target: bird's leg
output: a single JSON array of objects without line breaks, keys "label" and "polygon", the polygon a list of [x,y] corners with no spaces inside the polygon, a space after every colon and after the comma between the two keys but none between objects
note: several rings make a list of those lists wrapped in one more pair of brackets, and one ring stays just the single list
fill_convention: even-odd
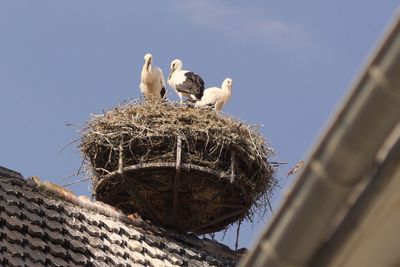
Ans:
[{"label": "bird's leg", "polygon": [[183,95],[180,93],[178,93],[179,99],[180,97],[180,103],[182,107],[183,104]]}]

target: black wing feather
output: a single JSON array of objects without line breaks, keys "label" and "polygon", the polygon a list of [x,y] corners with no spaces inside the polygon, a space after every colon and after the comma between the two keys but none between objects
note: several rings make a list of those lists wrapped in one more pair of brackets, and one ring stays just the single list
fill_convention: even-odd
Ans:
[{"label": "black wing feather", "polygon": [[204,82],[200,76],[192,72],[186,72],[185,75],[186,76],[186,80],[181,84],[177,85],[176,89],[181,92],[194,95],[199,101],[202,98],[204,90]]},{"label": "black wing feather", "polygon": [[160,92],[161,98],[163,99],[164,98],[166,94],[166,90],[165,87],[162,87],[161,91]]}]

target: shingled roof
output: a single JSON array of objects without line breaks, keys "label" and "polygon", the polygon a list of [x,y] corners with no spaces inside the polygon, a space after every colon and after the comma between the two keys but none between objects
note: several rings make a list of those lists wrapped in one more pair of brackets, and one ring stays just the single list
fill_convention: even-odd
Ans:
[{"label": "shingled roof", "polygon": [[201,239],[193,235],[181,234],[157,227],[135,216],[126,216],[111,207],[101,203],[91,201],[85,197],[77,197],[70,193],[49,183],[42,183],[35,179],[26,180],[16,174],[12,175],[6,175],[0,171],[0,266],[232,266],[236,265],[241,253],[232,251],[228,247],[209,239]]}]

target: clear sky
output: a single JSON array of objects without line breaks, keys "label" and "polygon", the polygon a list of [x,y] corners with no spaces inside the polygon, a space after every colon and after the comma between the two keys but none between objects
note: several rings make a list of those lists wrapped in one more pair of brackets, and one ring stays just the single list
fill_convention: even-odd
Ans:
[{"label": "clear sky", "polygon": [[[374,46],[396,11],[400,1],[389,0],[287,1],[192,0],[138,1],[126,0],[71,0],[65,1],[43,0],[0,0],[0,165],[20,171],[25,176],[35,175],[60,184],[60,179],[77,171],[81,163],[81,157],[75,144],[63,150],[68,143],[79,138],[79,130],[90,115],[112,107],[123,100],[140,97],[138,86],[144,53],[153,53],[154,63],[162,68],[167,76],[170,61],[176,58],[183,59],[184,67],[200,74],[208,87],[220,85],[225,77],[233,78],[233,97],[224,111],[242,120],[263,125],[262,132],[276,152],[275,160],[289,162],[277,174],[282,188],[277,190],[273,198],[273,207],[277,208],[292,180],[285,175],[289,168],[305,157],[327,123]],[[243,225],[239,246],[250,246],[271,216],[269,214],[263,222]],[[81,183],[71,188],[79,195],[90,193],[88,183]],[[235,237],[234,231],[230,231],[223,242],[233,246]],[[170,88],[169,99],[178,100],[175,94]],[[71,177],[67,182],[78,180],[84,177]],[[67,123],[78,125],[72,128]]]}]

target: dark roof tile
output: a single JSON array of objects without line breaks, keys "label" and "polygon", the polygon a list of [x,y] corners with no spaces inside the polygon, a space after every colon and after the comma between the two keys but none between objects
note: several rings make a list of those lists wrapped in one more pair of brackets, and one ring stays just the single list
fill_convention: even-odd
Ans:
[{"label": "dark roof tile", "polygon": [[10,254],[6,254],[5,256],[4,254],[4,258],[7,263],[6,265],[10,266],[11,267],[25,267],[25,263],[23,259],[17,256],[14,256]]},{"label": "dark roof tile", "polygon": [[61,257],[63,258],[67,257],[68,254],[64,247],[58,244],[49,244],[49,249],[50,253],[54,255],[55,256]]},{"label": "dark roof tile", "polygon": [[0,185],[0,186],[3,190],[1,191],[11,194],[18,195],[18,192],[20,192],[20,188],[19,186],[15,186],[11,183],[11,179],[10,182],[6,183],[8,182],[2,182]]},{"label": "dark roof tile", "polygon": [[81,252],[79,253],[85,254],[86,250],[86,244],[81,242],[80,240],[76,239],[70,239],[69,241],[69,245],[72,250],[76,252]]},{"label": "dark roof tile", "polygon": [[[233,266],[237,261],[236,255],[218,244],[211,243],[211,249],[207,248],[208,244],[192,235],[177,234],[155,226],[138,218],[133,220],[114,210],[110,212],[101,205],[101,209],[95,210],[99,202],[93,203],[82,198],[77,198],[72,195],[67,200],[63,200],[63,195],[57,196],[53,191],[50,195],[48,190],[42,190],[43,184],[36,188],[21,180],[17,181],[0,178],[0,240],[0,255],[7,254],[1,251],[13,251],[16,257],[4,259],[0,258],[0,265],[10,265],[11,261],[18,266],[20,261],[31,266],[175,266],[205,266],[213,265],[222,266]],[[224,251],[221,255],[217,253],[220,248]]]},{"label": "dark roof tile", "polygon": [[44,238],[45,234],[45,230],[39,226],[35,224],[29,222],[27,225],[27,231],[30,235],[42,238]]},{"label": "dark roof tile", "polygon": [[64,226],[60,223],[58,221],[50,220],[46,220],[46,227],[52,231],[62,232]]},{"label": "dark roof tile", "polygon": [[48,254],[47,257],[46,264],[53,266],[59,267],[63,267],[68,266],[68,263],[63,259],[59,257],[53,256],[52,254]]},{"label": "dark roof tile", "polygon": [[201,253],[197,253],[192,250],[187,248],[187,249],[184,250],[185,255],[187,255],[190,259],[203,260],[204,258],[204,257]]},{"label": "dark roof tile", "polygon": [[47,235],[47,238],[52,242],[58,244],[62,244],[66,242],[64,235],[61,234],[61,233],[49,230],[46,231]]},{"label": "dark roof tile", "polygon": [[93,237],[91,238],[90,238],[89,242],[90,246],[91,246],[97,249],[103,249],[104,245],[104,244],[103,240],[97,237]]},{"label": "dark roof tile", "polygon": [[8,254],[15,256],[23,257],[24,254],[22,246],[19,244],[11,242],[5,239],[5,240],[2,241],[2,245],[6,247],[7,253]]},{"label": "dark roof tile", "polygon": [[114,255],[118,256],[123,257],[124,253],[125,255],[124,249],[120,246],[119,245],[110,243],[108,246],[108,250],[114,254]]},{"label": "dark roof tile", "polygon": [[200,261],[192,259],[192,261],[191,259],[188,263],[188,267],[204,267],[211,266],[207,263],[209,262]]},{"label": "dark roof tile", "polygon": [[27,247],[26,245],[24,248],[24,252],[26,256],[26,258],[28,257],[29,259],[35,263],[35,265],[30,265],[33,266],[37,266],[40,264],[44,265],[46,261],[46,257],[47,253],[43,252],[43,250],[39,249],[33,249],[29,246],[29,242]]},{"label": "dark roof tile", "polygon": [[5,235],[5,238],[9,241],[13,243],[16,243],[20,245],[23,245],[24,241],[24,237],[20,232],[13,230],[9,229],[5,229],[4,231]]},{"label": "dark roof tile", "polygon": [[26,238],[27,238],[27,242],[28,246],[35,250],[45,251],[48,246],[47,245],[41,238],[33,237],[29,235],[27,235]]},{"label": "dark roof tile", "polygon": [[68,250],[69,257],[70,257],[72,261],[78,265],[83,265],[86,261],[86,256],[84,254],[77,252],[71,251],[73,250]]},{"label": "dark roof tile", "polygon": [[164,257],[165,253],[161,251],[161,250],[156,247],[152,247],[147,244],[148,243],[142,242],[142,245],[145,252],[146,253],[152,258],[158,258],[162,259]]},{"label": "dark roof tile", "polygon": [[41,209],[44,213],[45,217],[51,220],[59,221],[60,219],[60,215],[58,214],[61,214],[57,211],[53,209],[49,208],[42,207],[42,209]]},{"label": "dark roof tile", "polygon": [[30,223],[38,225],[40,226],[44,224],[44,221],[42,216],[38,215],[38,213],[28,212],[25,213],[26,220],[32,222]]},{"label": "dark roof tile", "polygon": [[169,242],[167,242],[164,244],[166,249],[169,253],[179,254],[180,255],[184,253],[184,248],[183,250],[182,246],[179,246],[175,243]]},{"label": "dark roof tile", "polygon": [[5,221],[5,223],[8,228],[16,230],[23,231],[24,227],[24,225],[21,219],[16,216],[9,216],[5,213],[2,213],[1,215]]},{"label": "dark roof tile", "polygon": [[108,255],[103,251],[90,246],[87,246],[87,250],[88,252],[92,257],[93,258],[102,262],[103,261],[105,261]]},{"label": "dark roof tile", "polygon": [[23,194],[23,198],[27,200],[30,203],[37,203],[35,204],[42,202],[39,200],[40,198],[37,193],[32,192],[31,190],[27,189],[28,190],[24,190]]},{"label": "dark roof tile", "polygon": [[175,254],[170,254],[169,256],[168,254],[168,259],[172,264],[180,266],[185,265],[183,264],[187,261],[180,256],[181,255]]},{"label": "dark roof tile", "polygon": [[44,264],[41,265],[33,262],[30,258],[26,257],[25,256],[24,262],[25,260],[25,266],[33,266],[37,267],[38,266],[44,266]]},{"label": "dark roof tile", "polygon": [[23,212],[18,206],[14,205],[8,205],[7,207],[6,205],[4,212],[11,216],[15,216],[22,217],[23,213]]}]

